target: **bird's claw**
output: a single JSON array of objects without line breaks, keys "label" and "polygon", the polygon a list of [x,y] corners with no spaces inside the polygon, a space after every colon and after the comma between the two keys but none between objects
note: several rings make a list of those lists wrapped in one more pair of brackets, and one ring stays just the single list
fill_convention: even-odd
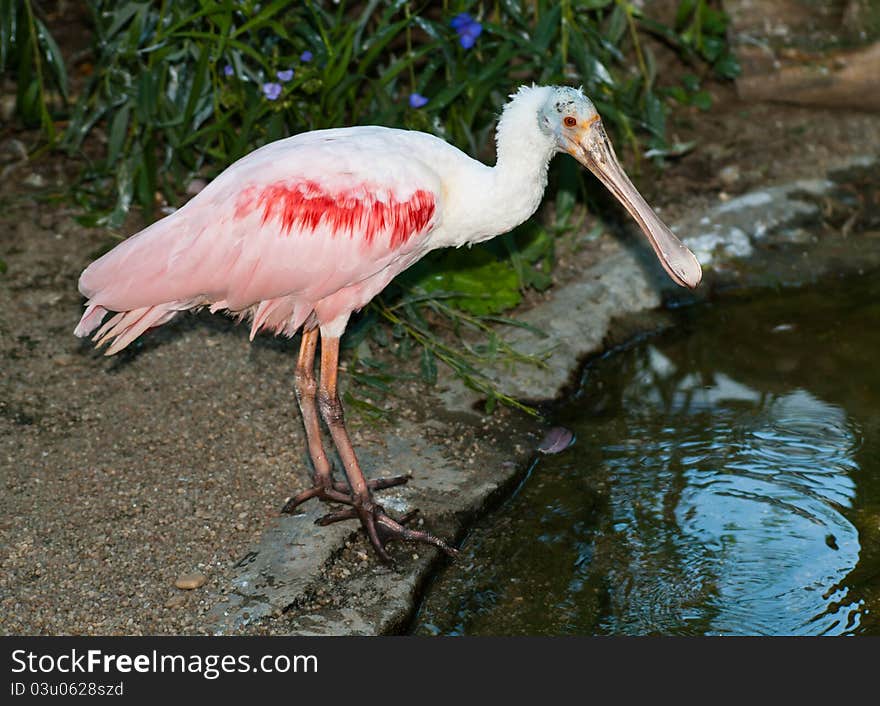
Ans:
[{"label": "bird's claw", "polygon": [[[335,502],[353,506],[354,502],[349,486],[345,483],[338,481],[331,481],[326,485],[317,481],[314,486],[289,499],[282,508],[281,513],[286,514],[292,514],[297,507],[308,500],[316,497],[325,502]],[[371,492],[398,486],[407,483],[411,478],[410,474],[372,479],[367,481],[367,485]]]},{"label": "bird's claw", "polygon": [[383,545],[394,539],[431,544],[435,546],[451,557],[457,556],[458,550],[450,546],[443,540],[427,532],[419,530],[413,530],[403,525],[414,517],[417,511],[410,512],[398,522],[387,515],[380,506],[376,515],[377,528]]},{"label": "bird's claw", "polygon": [[[374,491],[381,490],[405,484],[412,478],[412,474],[404,474],[402,475],[371,479],[367,480],[367,485],[370,491]],[[346,484],[337,482],[333,485],[348,488]]]},{"label": "bird's claw", "polygon": [[394,562],[386,549],[388,541],[399,540],[426,543],[437,547],[451,557],[455,557],[459,552],[439,538],[427,532],[410,529],[404,525],[410,521],[418,514],[418,509],[405,514],[399,521],[389,517],[381,505],[374,505],[370,508],[354,505],[332,512],[316,520],[316,524],[324,526],[340,521],[359,518],[375,550],[384,563]]},{"label": "bird's claw", "polygon": [[[317,525],[325,526],[337,522],[353,519],[359,519],[372,545],[383,562],[390,564],[392,560],[386,549],[387,542],[394,540],[400,540],[426,543],[436,546],[450,556],[457,556],[457,551],[439,538],[427,532],[411,529],[404,526],[418,514],[418,510],[413,510],[396,521],[388,515],[382,506],[371,502],[359,502],[351,492],[347,483],[331,480],[324,482],[316,479],[315,485],[288,500],[282,509],[282,513],[291,514],[300,505],[310,499],[317,498],[323,501],[339,503],[347,506],[342,509],[330,512],[316,520]],[[366,482],[370,492],[397,486],[405,483],[411,478],[410,474],[392,477],[372,479]]]},{"label": "bird's claw", "polygon": [[347,504],[352,504],[351,494],[337,489],[335,482],[332,486],[326,486],[318,484],[298,494],[287,501],[281,510],[282,514],[292,514],[297,507],[308,500],[316,497],[325,502],[337,502]]}]

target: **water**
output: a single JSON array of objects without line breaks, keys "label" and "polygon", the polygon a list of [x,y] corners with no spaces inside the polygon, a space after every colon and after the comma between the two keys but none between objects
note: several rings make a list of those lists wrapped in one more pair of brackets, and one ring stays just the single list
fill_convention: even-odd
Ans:
[{"label": "water", "polygon": [[480,635],[643,634],[880,634],[880,274],[849,284],[681,311],[679,325],[669,332],[587,366],[579,394],[553,420],[576,431],[577,444],[559,455],[539,459],[518,493],[471,532],[460,557],[436,580],[413,627],[416,634]]}]

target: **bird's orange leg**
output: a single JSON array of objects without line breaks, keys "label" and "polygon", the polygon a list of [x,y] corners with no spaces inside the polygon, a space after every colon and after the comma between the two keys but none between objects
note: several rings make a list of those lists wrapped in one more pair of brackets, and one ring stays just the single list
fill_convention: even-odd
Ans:
[{"label": "bird's orange leg", "polygon": [[321,414],[328,427],[341,460],[351,489],[351,507],[329,514],[317,522],[324,525],[341,520],[359,518],[375,550],[383,561],[390,562],[391,558],[384,547],[392,539],[426,542],[438,547],[450,555],[455,555],[456,551],[447,545],[444,541],[425,532],[410,530],[388,516],[382,507],[374,502],[369,484],[364,477],[345,426],[342,405],[338,395],[337,385],[339,337],[322,337],[320,386],[318,392],[318,400]]},{"label": "bird's orange leg", "polygon": [[315,404],[317,385],[314,372],[314,363],[319,331],[315,328],[303,333],[295,374],[295,390],[305,429],[308,449],[314,468],[314,486],[291,498],[285,505],[281,512],[290,513],[300,504],[313,497],[340,502],[350,502],[348,494],[343,490],[334,488],[330,465],[323,447]]},{"label": "bird's orange leg", "polygon": [[[350,504],[354,501],[349,488],[346,484],[332,480],[331,467],[321,442],[320,424],[315,403],[318,386],[314,371],[314,364],[319,333],[318,327],[303,332],[295,374],[295,390],[304,425],[309,453],[314,467],[314,486],[300,493],[289,500],[282,509],[282,513],[292,513],[297,506],[310,499],[316,497],[322,500]],[[409,479],[408,475],[373,480],[368,482],[369,489],[382,489],[406,483]]]}]

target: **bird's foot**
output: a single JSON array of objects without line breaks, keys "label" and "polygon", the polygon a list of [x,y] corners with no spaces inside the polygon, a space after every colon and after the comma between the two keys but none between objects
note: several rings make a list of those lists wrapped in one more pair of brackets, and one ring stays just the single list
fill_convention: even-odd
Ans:
[{"label": "bird's foot", "polygon": [[[325,502],[336,502],[348,505],[353,505],[354,501],[349,487],[346,483],[332,480],[328,486],[318,482],[312,487],[298,494],[287,501],[281,511],[285,514],[292,514],[297,507],[308,500],[316,497]],[[407,483],[412,478],[409,474],[397,476],[367,480],[367,485],[370,491],[382,490]]]},{"label": "bird's foot", "polygon": [[385,548],[389,541],[398,540],[426,543],[437,547],[451,557],[455,557],[459,552],[439,538],[427,532],[411,529],[404,526],[418,514],[418,510],[411,511],[397,521],[388,516],[382,506],[373,503],[371,507],[355,505],[330,513],[318,519],[315,524],[323,526],[341,521],[359,518],[375,550],[384,563],[392,563],[392,559]]}]

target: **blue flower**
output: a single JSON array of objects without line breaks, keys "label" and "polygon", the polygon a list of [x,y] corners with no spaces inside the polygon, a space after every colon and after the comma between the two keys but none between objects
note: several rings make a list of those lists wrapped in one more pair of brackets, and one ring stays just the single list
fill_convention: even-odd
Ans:
[{"label": "blue flower", "polygon": [[231,64],[228,64],[224,66],[223,71],[224,75],[228,77],[233,75],[234,74],[234,70]]},{"label": "blue flower", "polygon": [[462,47],[466,49],[473,47],[482,30],[482,24],[474,19],[469,13],[461,13],[450,20],[450,26],[454,28],[459,36],[459,40]]},{"label": "blue flower", "polygon": [[307,63],[313,60],[313,53],[308,50],[304,50],[300,56],[300,62]]},{"label": "blue flower", "polygon": [[294,73],[294,69],[289,69],[287,70],[277,71],[276,74],[277,78],[282,82],[288,82],[293,79]]},{"label": "blue flower", "polygon": [[429,99],[417,93],[412,93],[409,97],[409,104],[411,108],[417,109],[422,107],[427,104]]},{"label": "blue flower", "polygon": [[269,82],[263,84],[262,91],[267,99],[274,101],[279,97],[282,91],[282,87],[279,83]]},{"label": "blue flower", "polygon": [[462,12],[453,18],[450,22],[451,26],[458,31],[462,27],[472,22],[473,20],[472,16],[466,12]]}]

